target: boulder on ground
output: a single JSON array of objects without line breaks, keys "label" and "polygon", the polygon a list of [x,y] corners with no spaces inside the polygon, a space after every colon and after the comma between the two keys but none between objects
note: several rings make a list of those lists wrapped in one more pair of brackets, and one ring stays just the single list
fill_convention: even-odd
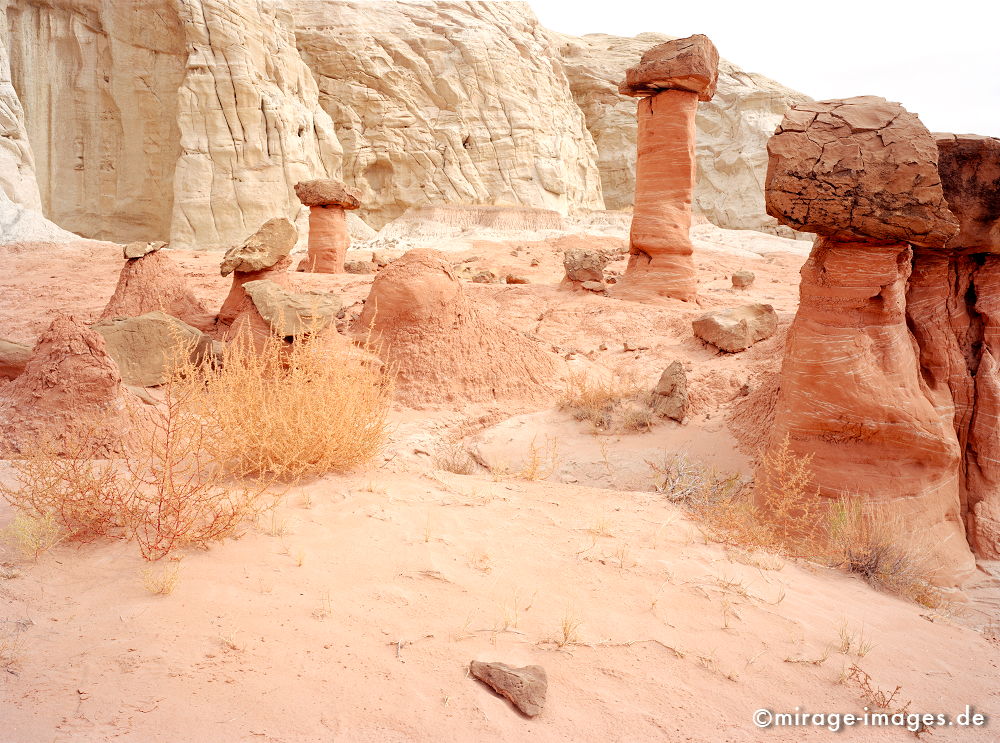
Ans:
[{"label": "boulder on ground", "polygon": [[686,373],[682,363],[675,360],[663,371],[654,391],[653,406],[656,414],[682,423],[688,408],[688,398]]},{"label": "boulder on ground", "polygon": [[496,662],[471,661],[470,670],[473,676],[487,685],[497,693],[506,698],[525,715],[531,717],[537,716],[542,710],[546,701],[547,687],[547,675],[543,666],[531,665],[519,668]]},{"label": "boulder on ground", "polygon": [[750,287],[753,283],[755,279],[755,274],[748,270],[740,270],[733,273],[731,279],[732,287],[738,289],[745,289]]},{"label": "boulder on ground", "polygon": [[213,340],[197,329],[162,312],[157,311],[134,317],[105,319],[91,326],[104,339],[107,352],[116,363],[125,384],[141,387],[159,386],[169,381],[176,363],[189,360],[196,363],[214,352]]},{"label": "boulder on ground", "polygon": [[694,334],[704,341],[724,351],[732,353],[743,351],[755,343],[773,335],[777,328],[777,316],[772,305],[755,303],[737,307],[709,312],[695,319],[692,323]]},{"label": "boulder on ground", "polygon": [[581,248],[572,248],[565,251],[563,261],[565,272],[565,280],[571,282],[604,282],[604,269],[613,257],[606,251],[597,249]]}]

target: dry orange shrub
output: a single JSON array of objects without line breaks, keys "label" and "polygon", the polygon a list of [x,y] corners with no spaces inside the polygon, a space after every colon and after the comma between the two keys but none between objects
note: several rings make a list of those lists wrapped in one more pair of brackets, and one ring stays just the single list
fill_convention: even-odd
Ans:
[{"label": "dry orange shrub", "polygon": [[311,335],[289,347],[277,338],[257,345],[239,341],[228,344],[219,363],[213,358],[194,363],[185,352],[176,354],[172,379],[163,389],[163,401],[155,406],[133,406],[120,459],[100,460],[100,422],[70,442],[40,440],[23,458],[12,460],[14,483],[0,482],[0,496],[31,518],[54,520],[66,540],[87,541],[100,537],[135,539],[145,559],[157,561],[181,547],[207,547],[213,542],[237,535],[276,500],[267,487],[278,478],[286,480],[348,469],[371,459],[384,442],[392,389],[391,378],[376,360],[345,346],[330,346]]},{"label": "dry orange shrub", "polygon": [[353,347],[338,336],[329,341],[320,334],[305,334],[289,345],[277,337],[256,340],[256,347],[245,339],[228,343],[219,370],[204,364],[183,375],[178,385],[197,394],[196,407],[209,432],[203,444],[212,459],[237,476],[270,477],[286,481],[346,471],[371,460],[379,452],[387,437],[387,415],[392,399],[392,376],[379,359],[366,349]]}]

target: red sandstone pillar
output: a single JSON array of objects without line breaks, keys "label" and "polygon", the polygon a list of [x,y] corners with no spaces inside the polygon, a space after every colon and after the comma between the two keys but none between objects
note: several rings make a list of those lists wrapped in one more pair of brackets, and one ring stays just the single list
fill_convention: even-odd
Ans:
[{"label": "red sandstone pillar", "polygon": [[690,301],[695,298],[697,286],[690,236],[692,196],[696,170],[695,151],[695,121],[698,99],[696,94],[680,90],[668,90],[638,101],[638,127],[635,204],[630,234],[630,257],[624,280],[623,292],[639,295],[646,293]]},{"label": "red sandstone pillar", "polygon": [[697,283],[690,238],[692,196],[696,173],[695,147],[696,135],[695,121],[698,100],[710,100],[714,94],[717,81],[718,54],[708,37],[697,35],[658,45],[644,54],[639,64],[629,69],[619,91],[640,98],[637,109],[638,124],[635,204],[630,236],[630,259],[625,275],[616,287],[615,295],[627,299],[665,297],[690,301],[696,298]]},{"label": "red sandstone pillar", "polygon": [[360,204],[358,194],[341,182],[328,179],[319,179],[297,183],[294,190],[303,204],[310,207],[308,255],[297,267],[298,271],[325,273],[343,273],[346,253],[350,243],[345,210],[358,208]]}]

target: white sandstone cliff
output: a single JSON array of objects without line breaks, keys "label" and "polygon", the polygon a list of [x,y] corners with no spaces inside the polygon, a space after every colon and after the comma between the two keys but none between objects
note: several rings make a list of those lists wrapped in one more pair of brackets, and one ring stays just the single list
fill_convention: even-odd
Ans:
[{"label": "white sandstone cliff", "polygon": [[9,0],[8,17],[12,78],[24,108],[45,214],[67,229],[104,240],[164,239],[179,247],[223,248],[239,241],[276,213],[295,217],[299,207],[291,188],[297,180],[329,174],[339,166],[339,151],[329,118],[318,105],[315,83],[296,51],[290,17],[281,3],[259,0]]},{"label": "white sandstone cliff", "polygon": [[401,214],[409,207],[433,204],[511,204],[566,211],[570,208],[603,208],[595,148],[548,35],[525,3],[413,3],[312,0],[293,0],[298,47],[319,83],[321,103],[333,118],[344,153],[344,178],[362,192],[363,216],[376,227]]},{"label": "white sandstone cliff", "polygon": [[[630,207],[634,189],[635,102],[617,93],[617,83],[646,49],[670,37],[653,33],[630,39],[601,35],[573,38],[544,30],[525,3],[377,2],[326,0],[0,0],[0,189],[13,204],[41,210],[59,226],[98,240],[170,240],[175,246],[217,249],[237,244],[271,216],[303,216],[291,187],[299,180],[329,175],[361,188],[363,217],[376,228],[412,208],[443,205],[513,205],[567,211]],[[764,212],[761,183],[766,162],[765,143],[786,107],[805,96],[722,62],[718,95],[699,109],[699,178],[694,207],[725,228],[776,229]],[[31,224],[21,213],[6,221]]]}]

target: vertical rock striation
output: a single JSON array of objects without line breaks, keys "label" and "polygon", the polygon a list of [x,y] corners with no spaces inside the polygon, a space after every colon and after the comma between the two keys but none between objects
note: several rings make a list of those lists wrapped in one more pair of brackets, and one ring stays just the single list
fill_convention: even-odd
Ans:
[{"label": "vertical rock striation", "polygon": [[527,6],[519,3],[391,3],[355,1],[293,0],[298,47],[317,78],[322,105],[336,123],[337,136],[344,148],[344,180],[360,192],[365,220],[379,228],[412,207],[434,204],[526,205],[566,212],[570,207],[603,208],[594,142],[573,97],[552,41]]},{"label": "vertical rock striation", "polygon": [[942,416],[952,424],[963,457],[959,471],[961,502],[970,542],[979,556],[1000,560],[1000,394],[1000,254],[1000,139],[971,135],[938,134],[939,166],[945,196],[960,225],[959,233],[948,242],[946,251],[916,251],[907,298],[907,317],[920,349],[920,367],[928,389]]},{"label": "vertical rock striation", "polygon": [[278,214],[294,217],[300,208],[291,188],[301,179],[332,174],[339,166],[340,150],[329,118],[319,106],[315,81],[297,53],[291,18],[283,3],[241,0],[9,0],[8,9],[11,78],[24,108],[27,134],[33,146],[44,214],[63,227],[96,239],[170,241],[174,248],[222,248],[237,241],[257,224]]}]

